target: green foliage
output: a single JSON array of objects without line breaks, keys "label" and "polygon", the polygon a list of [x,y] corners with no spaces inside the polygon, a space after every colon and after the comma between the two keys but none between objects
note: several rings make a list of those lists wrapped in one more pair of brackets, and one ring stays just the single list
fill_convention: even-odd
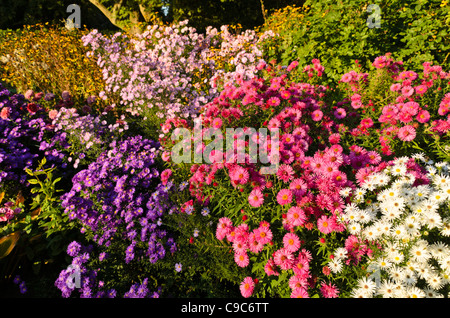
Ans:
[{"label": "green foliage", "polygon": [[359,0],[355,1],[344,0],[336,2],[324,1],[306,1],[302,8],[288,7],[272,15],[262,30],[272,30],[279,34],[279,38],[269,39],[265,46],[268,60],[276,59],[287,65],[296,59],[302,67],[314,58],[319,59],[326,70],[326,75],[332,80],[338,81],[340,76],[351,68],[356,58],[363,68],[367,69],[374,58],[391,51],[395,60],[401,60],[407,65],[417,70],[424,61],[432,61],[444,67],[449,66],[448,53],[450,43],[447,31],[449,24],[449,7],[443,4],[442,0],[408,2],[393,0],[385,2],[379,1],[372,2],[380,7],[381,15],[381,28],[368,28],[367,21],[373,21],[373,11],[367,12],[367,2]]},{"label": "green foliage", "polygon": [[38,275],[42,264],[52,262],[55,258],[63,257],[67,243],[73,236],[72,230],[75,226],[74,222],[69,221],[68,216],[63,214],[58,193],[62,191],[57,188],[57,184],[62,177],[55,178],[55,168],[41,169],[47,163],[44,157],[35,171],[29,169],[25,170],[29,176],[29,183],[34,186],[31,190],[31,194],[34,194],[33,198],[24,198],[20,193],[14,203],[14,209],[21,209],[19,213],[11,220],[0,228],[0,251],[2,278],[11,278],[19,265],[29,265],[34,273]]},{"label": "green foliage", "polygon": [[[74,223],[70,221],[68,215],[64,214],[61,207],[61,201],[58,194],[62,192],[62,190],[56,188],[56,184],[61,181],[61,177],[54,178],[55,168],[42,169],[46,162],[45,156],[36,170],[35,172],[28,169],[26,171],[30,176],[29,183],[36,186],[31,189],[31,193],[35,194],[30,209],[35,211],[39,210],[39,211],[36,217],[38,227],[44,230],[45,236],[47,238],[53,234],[66,231],[74,228]],[[31,223],[24,229],[26,233],[30,233],[33,228],[33,224]]]},{"label": "green foliage", "polygon": [[81,9],[81,23],[89,28],[108,29],[116,29],[102,13],[92,4],[87,0],[80,0],[76,1],[70,0],[35,0],[31,1],[27,0],[2,0],[0,3],[0,29],[12,29],[21,28],[25,25],[31,25],[45,22],[63,25],[63,21],[67,19],[70,14],[66,10],[69,5],[75,3],[79,5]]}]

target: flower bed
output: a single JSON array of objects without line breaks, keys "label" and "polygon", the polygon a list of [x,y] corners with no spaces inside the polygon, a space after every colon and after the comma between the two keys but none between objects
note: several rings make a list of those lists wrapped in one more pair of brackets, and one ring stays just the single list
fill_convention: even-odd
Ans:
[{"label": "flower bed", "polygon": [[[118,33],[109,38],[93,31],[84,37],[104,74],[105,87],[96,100],[90,96],[84,105],[75,105],[68,91],[57,97],[29,91],[23,96],[0,89],[0,137],[1,249],[2,265],[9,269],[8,279],[52,261],[59,266],[51,285],[64,297],[328,297],[439,297],[449,295],[450,178],[448,171],[449,148],[450,74],[437,65],[423,63],[423,70],[407,70],[388,54],[375,58],[369,71],[357,67],[341,76],[340,81],[331,85],[318,58],[302,69],[295,61],[284,67],[261,59],[258,37],[252,32],[233,35],[225,28],[200,35],[183,23],[170,27],[153,27],[135,40]],[[96,103],[99,99],[112,105],[99,111]],[[23,292],[28,277],[15,279]],[[153,119],[151,129],[144,126]],[[20,269],[10,264],[23,263]]]}]

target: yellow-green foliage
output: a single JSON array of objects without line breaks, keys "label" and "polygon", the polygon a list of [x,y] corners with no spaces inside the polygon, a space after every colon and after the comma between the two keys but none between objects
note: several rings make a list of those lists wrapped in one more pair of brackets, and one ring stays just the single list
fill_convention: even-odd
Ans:
[{"label": "yellow-green foliage", "polygon": [[75,29],[70,31],[68,29],[50,26],[44,23],[32,26],[26,26],[20,31],[5,31],[4,41],[0,47],[0,80],[17,89],[17,92],[22,93],[29,89],[36,91],[49,92],[59,95],[62,91],[70,91],[74,99],[84,99],[88,96],[97,94],[104,85],[101,72],[94,60],[86,57],[87,49],[82,45],[81,36],[88,31]]}]

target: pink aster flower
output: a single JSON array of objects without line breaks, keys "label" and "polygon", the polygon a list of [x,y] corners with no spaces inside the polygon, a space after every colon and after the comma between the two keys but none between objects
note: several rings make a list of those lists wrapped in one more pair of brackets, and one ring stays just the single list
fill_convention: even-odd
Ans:
[{"label": "pink aster flower", "polygon": [[168,181],[172,174],[172,173],[171,169],[165,169],[161,174],[161,181],[163,185],[166,185]]},{"label": "pink aster flower", "polygon": [[413,126],[409,125],[407,125],[399,129],[398,134],[399,139],[403,141],[409,141],[407,142],[414,140],[416,136],[416,131]]},{"label": "pink aster flower", "polygon": [[425,85],[420,85],[415,87],[415,92],[417,95],[421,95],[425,94],[428,89],[429,88]]},{"label": "pink aster flower", "polygon": [[246,277],[243,281],[240,286],[240,290],[243,297],[246,298],[250,297],[253,293],[255,287],[255,283],[253,279],[250,277]]},{"label": "pink aster flower", "polygon": [[331,283],[327,284],[323,281],[322,280],[320,291],[324,298],[337,298],[339,294],[339,290],[336,286]]},{"label": "pink aster flower", "polygon": [[304,277],[300,275],[293,275],[295,276],[291,276],[289,280],[289,287],[293,290],[303,288],[307,288],[308,284],[307,279]]},{"label": "pink aster flower", "polygon": [[334,111],[334,115],[337,119],[341,119],[346,117],[346,112],[344,108],[338,108]]},{"label": "pink aster flower", "polygon": [[292,269],[293,269],[295,275],[302,277],[308,277],[309,275],[309,263],[308,259],[302,256],[298,256],[294,261]]},{"label": "pink aster flower", "polygon": [[270,242],[272,240],[273,236],[272,232],[271,231],[268,227],[264,226],[260,226],[260,227],[254,230],[255,238],[262,244],[266,244]]},{"label": "pink aster flower", "polygon": [[270,131],[275,130],[279,128],[280,128],[281,124],[279,120],[274,117],[269,121],[269,122],[267,126]]},{"label": "pink aster flower", "polygon": [[248,249],[253,253],[258,253],[262,251],[264,247],[264,244],[260,244],[262,243],[258,240],[257,240],[256,236],[253,231],[253,233],[250,233],[248,237]]},{"label": "pink aster flower", "polygon": [[230,173],[230,177],[232,181],[233,181],[237,184],[244,184],[248,182],[249,178],[249,172],[244,168],[240,166],[236,166]]},{"label": "pink aster flower", "polygon": [[414,88],[412,88],[412,87],[408,85],[408,86],[403,87],[401,90],[403,96],[408,97],[412,96],[414,93]]},{"label": "pink aster flower", "polygon": [[235,253],[235,255],[234,259],[236,263],[239,267],[244,267],[248,266],[249,262],[249,258],[247,253],[245,252],[241,253]]},{"label": "pink aster flower", "polygon": [[293,226],[301,226],[305,223],[306,219],[306,216],[304,211],[299,207],[292,207],[288,210],[286,218],[288,222]]},{"label": "pink aster flower", "polygon": [[264,201],[263,193],[258,189],[253,189],[248,198],[249,204],[253,207],[258,207],[262,205]]},{"label": "pink aster flower", "polygon": [[233,241],[233,250],[234,250],[236,254],[241,254],[246,253],[247,247],[248,249],[247,239],[248,235],[245,236],[245,237],[235,232],[235,238]]},{"label": "pink aster flower", "polygon": [[290,72],[295,68],[298,66],[299,62],[298,61],[294,61],[292,62],[291,62],[287,68],[287,71]]},{"label": "pink aster flower", "polygon": [[279,274],[278,270],[277,272],[277,267],[273,259],[269,259],[265,265],[264,268],[265,273],[269,276],[274,275],[274,276],[278,276]]},{"label": "pink aster flower", "polygon": [[220,118],[215,118],[212,122],[212,127],[218,129],[220,129],[222,125],[222,119]]},{"label": "pink aster flower", "polygon": [[319,231],[325,234],[328,234],[332,232],[333,230],[333,220],[329,218],[325,215],[322,215],[317,222],[317,224]]},{"label": "pink aster flower", "polygon": [[281,180],[285,182],[288,182],[293,179],[294,172],[293,168],[289,165],[285,164],[281,164],[283,165],[280,165],[278,170],[277,173],[277,177]]},{"label": "pink aster flower", "polygon": [[268,105],[271,106],[278,106],[280,103],[280,99],[277,97],[271,97],[267,102]]},{"label": "pink aster flower", "polygon": [[309,296],[306,289],[302,288],[297,288],[293,290],[290,297],[293,298],[309,298]]},{"label": "pink aster flower", "polygon": [[293,264],[294,260],[294,256],[293,255],[290,251],[285,248],[282,248],[277,250],[274,254],[274,260],[275,264],[279,266],[281,270],[287,270],[291,268]]},{"label": "pink aster flower", "polygon": [[229,232],[230,233],[233,227],[232,225],[232,221],[227,217],[223,217],[219,219],[219,223],[218,223],[216,232],[216,236],[219,240],[223,240],[226,236]]},{"label": "pink aster flower", "polygon": [[278,204],[283,205],[290,204],[292,201],[292,191],[288,189],[283,189],[279,191],[277,195],[277,200]]},{"label": "pink aster flower", "polygon": [[417,115],[416,118],[417,121],[421,123],[425,123],[429,121],[430,117],[430,115],[428,111],[426,110],[420,110]]},{"label": "pink aster flower", "polygon": [[313,111],[311,115],[314,122],[315,121],[320,121],[323,117],[323,112],[320,110],[316,110],[314,111]]},{"label": "pink aster flower", "polygon": [[297,196],[301,196],[302,195],[306,192],[307,188],[306,182],[302,180],[297,178],[292,181],[289,186],[289,189],[292,190],[293,194]]},{"label": "pink aster flower", "polygon": [[297,251],[300,247],[300,241],[298,237],[298,236],[293,233],[287,233],[283,238],[284,249],[285,247],[289,252],[293,253]]}]

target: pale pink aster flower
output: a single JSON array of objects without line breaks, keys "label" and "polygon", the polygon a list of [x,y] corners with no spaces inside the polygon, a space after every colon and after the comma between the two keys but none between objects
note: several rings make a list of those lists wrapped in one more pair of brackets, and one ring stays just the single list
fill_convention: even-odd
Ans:
[{"label": "pale pink aster flower", "polygon": [[399,129],[398,134],[397,134],[400,140],[405,141],[409,141],[407,142],[414,140],[416,136],[416,131],[413,126],[409,125],[407,125]]},{"label": "pale pink aster flower", "polygon": [[395,92],[401,89],[401,84],[399,83],[395,83],[390,86],[390,90],[393,92]]},{"label": "pale pink aster flower", "polygon": [[412,96],[414,93],[414,88],[413,88],[410,86],[406,86],[401,89],[401,91],[403,96],[408,97]]},{"label": "pale pink aster flower", "polygon": [[11,111],[10,107],[5,107],[3,108],[2,109],[0,115],[1,119],[5,120],[8,119],[11,113]]},{"label": "pale pink aster flower", "polygon": [[347,74],[343,74],[341,78],[341,82],[347,83],[351,81],[352,79],[352,75],[349,73],[345,73]]},{"label": "pale pink aster flower", "polygon": [[24,97],[28,100],[32,100],[31,99],[34,95],[34,94],[33,90],[28,90],[24,93]]}]

